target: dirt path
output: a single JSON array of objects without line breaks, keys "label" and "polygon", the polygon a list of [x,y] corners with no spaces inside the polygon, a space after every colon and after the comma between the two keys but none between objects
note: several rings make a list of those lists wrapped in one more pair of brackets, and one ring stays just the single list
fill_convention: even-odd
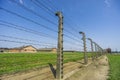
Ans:
[{"label": "dirt path", "polygon": [[[107,76],[106,76],[108,72],[109,66],[108,68],[108,63],[107,58],[108,57],[104,56],[94,62],[93,64],[90,58],[89,61],[90,62],[86,65],[83,64],[83,60],[75,62],[71,62],[64,64],[64,79],[62,80],[106,80]],[[18,73],[10,75],[5,75],[0,77],[0,80],[55,80],[55,66],[53,66],[50,64],[49,63],[49,67],[47,67],[35,70],[28,71],[26,72]]]},{"label": "dirt path", "polygon": [[[49,67],[41,68],[42,69],[33,70],[25,72],[18,73],[10,75],[5,75],[0,77],[0,80],[55,80],[55,66],[52,66],[52,64],[49,64]],[[79,70],[79,69],[83,64],[81,63],[83,63],[82,59],[81,61],[73,62],[65,63],[64,66],[64,79],[65,79],[73,74],[77,71]]]},{"label": "dirt path", "polygon": [[107,76],[109,68],[108,61],[107,57],[105,56],[104,56],[99,59],[95,61],[93,61],[95,62],[89,65],[90,66],[84,67],[84,68],[80,70],[76,73],[70,77],[65,80],[107,80],[108,76]]}]

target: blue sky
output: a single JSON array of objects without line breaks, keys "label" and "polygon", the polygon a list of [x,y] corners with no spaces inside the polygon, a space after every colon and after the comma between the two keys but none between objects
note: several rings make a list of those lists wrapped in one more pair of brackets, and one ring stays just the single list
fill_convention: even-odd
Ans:
[{"label": "blue sky", "polygon": [[[26,10],[10,0],[0,0],[0,7],[1,7],[10,11],[16,13],[29,19],[33,21],[35,22],[33,22],[29,21],[17,16],[4,11],[3,9],[0,9],[0,20],[15,24],[20,26],[34,30],[40,33],[33,34],[33,33],[26,32],[9,27],[5,26],[6,25],[11,25],[1,22],[0,23],[0,33],[1,35],[5,35],[24,39],[29,39],[29,40],[29,41],[14,39],[1,36],[0,35],[0,39],[4,40],[8,40],[15,41],[32,43],[37,44],[41,44],[39,45],[35,45],[36,47],[57,47],[57,38],[58,22],[58,17],[53,14],[57,11],[62,11],[64,18],[64,35],[70,36],[70,37],[76,39],[74,40],[69,38],[65,36],[64,37],[64,48],[67,49],[71,49],[82,50],[82,44],[81,37],[82,37],[79,33],[79,31],[82,31],[86,33],[86,37],[90,37],[91,38],[102,47],[104,48],[108,48],[109,47],[113,49],[111,50],[120,50],[120,46],[119,42],[120,40],[119,36],[120,32],[120,26],[119,28],[120,22],[120,0],[36,0],[15,0],[15,1],[23,6],[24,6],[38,14],[43,17],[44,17],[44,19]],[[0,47],[16,47],[24,45],[28,45],[27,44],[21,43],[14,43],[10,42],[0,41]],[[88,40],[87,43],[88,50],[90,49],[90,45]],[[48,30],[44,27],[50,28],[55,31]],[[37,1],[41,2],[40,3],[39,6],[36,5]],[[45,27],[42,26],[42,28],[40,24],[44,25]],[[46,20],[50,20],[52,22],[50,22]],[[31,40],[34,40],[34,42],[30,41]],[[48,9],[45,8],[46,5]],[[48,44],[48,46],[43,45]],[[56,45],[51,45],[51,44],[55,44]],[[37,42],[40,41],[41,43]]]}]

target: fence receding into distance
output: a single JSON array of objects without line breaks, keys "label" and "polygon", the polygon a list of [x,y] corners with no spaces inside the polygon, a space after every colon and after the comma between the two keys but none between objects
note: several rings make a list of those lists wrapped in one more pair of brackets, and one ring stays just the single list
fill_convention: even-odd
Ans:
[{"label": "fence receding into distance", "polygon": [[[47,66],[48,62],[49,63],[56,65],[56,77],[58,80],[64,78],[64,74],[63,65],[66,62],[68,62],[76,60],[84,59],[84,63],[87,64],[89,55],[93,60],[97,57],[103,55],[104,50],[95,42],[90,38],[86,36],[85,32],[79,32],[82,30],[75,28],[77,27],[73,27],[70,21],[72,21],[67,15],[60,11],[62,10],[55,6],[55,4],[53,4],[51,0],[24,0],[24,2],[20,2],[16,0],[8,0],[10,1],[5,0],[6,4],[0,6],[0,16],[1,14],[0,23],[0,58],[0,62],[2,65],[0,68],[0,75],[4,74],[9,73],[17,72],[31,69],[35,67],[37,68],[43,66]],[[10,7],[6,6],[4,5],[9,5]],[[30,53],[31,54],[26,54],[26,53]],[[55,15],[57,12],[57,16]],[[82,56],[79,55],[83,54],[82,55]]]}]

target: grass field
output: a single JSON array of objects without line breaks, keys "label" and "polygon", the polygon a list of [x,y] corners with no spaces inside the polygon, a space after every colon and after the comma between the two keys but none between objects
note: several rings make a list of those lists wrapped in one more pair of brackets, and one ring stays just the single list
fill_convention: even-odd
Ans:
[{"label": "grass field", "polygon": [[[56,54],[54,53],[1,53],[0,56],[0,75],[5,74],[13,73],[27,70],[35,68],[38,68],[48,66],[48,63],[50,63],[54,65],[55,63],[56,65]],[[64,53],[64,63],[66,62],[75,61],[79,60],[83,58],[83,54],[75,52],[73,53],[66,53],[68,52]],[[89,55],[90,57],[90,54]]]},{"label": "grass field", "polygon": [[107,80],[120,80],[120,55],[108,55],[110,67],[109,79]]}]

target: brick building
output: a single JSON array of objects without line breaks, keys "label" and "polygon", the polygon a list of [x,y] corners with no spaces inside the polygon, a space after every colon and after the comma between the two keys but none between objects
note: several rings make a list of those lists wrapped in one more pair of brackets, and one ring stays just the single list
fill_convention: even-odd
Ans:
[{"label": "brick building", "polygon": [[9,52],[16,53],[21,53],[19,52],[23,53],[21,52],[25,53],[23,52],[28,53],[28,52],[32,53],[37,52],[37,49],[31,45],[27,45],[29,46],[24,46],[16,48],[11,48],[10,47]]}]

